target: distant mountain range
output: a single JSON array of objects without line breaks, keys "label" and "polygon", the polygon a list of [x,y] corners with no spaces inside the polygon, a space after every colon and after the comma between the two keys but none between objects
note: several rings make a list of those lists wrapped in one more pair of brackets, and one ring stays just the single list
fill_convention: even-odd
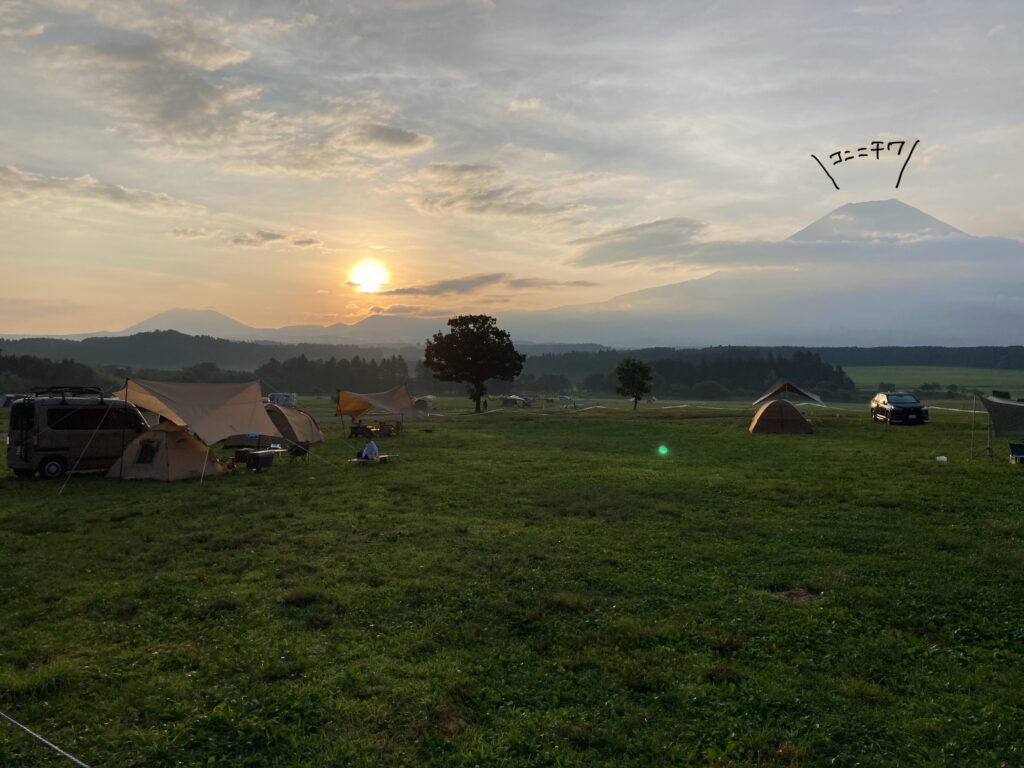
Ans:
[{"label": "distant mountain range", "polygon": [[[706,277],[629,293],[599,303],[565,306],[542,311],[501,314],[497,321],[520,343],[591,345],[633,347],[732,344],[828,346],[944,345],[1000,345],[1018,343],[1024,311],[1024,242],[971,236],[915,208],[893,199],[844,205],[781,242],[679,243],[678,262],[718,269]],[[80,334],[66,338],[117,336],[167,329],[234,340],[353,345],[417,345],[444,326],[444,319],[374,315],[351,325],[301,325],[272,329],[251,327],[212,310],[172,309],[116,333]]]}]

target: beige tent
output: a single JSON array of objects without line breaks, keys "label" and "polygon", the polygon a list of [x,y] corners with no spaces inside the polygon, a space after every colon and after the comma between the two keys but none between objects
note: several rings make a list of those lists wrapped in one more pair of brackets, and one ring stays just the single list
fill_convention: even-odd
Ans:
[{"label": "beige tent", "polygon": [[267,414],[258,382],[228,383],[184,383],[128,379],[125,387],[114,394],[140,407],[157,413],[176,424],[186,426],[206,444],[211,445],[232,435],[255,434],[280,437],[281,433]]},{"label": "beige tent", "polygon": [[437,397],[433,395],[424,395],[416,398],[413,400],[414,406],[418,409],[424,411],[436,406],[435,405]]},{"label": "beige tent", "polygon": [[170,422],[164,422],[139,435],[126,448],[121,457],[108,471],[107,477],[129,479],[152,479],[164,481],[171,481],[189,478],[200,478],[206,475],[221,474],[223,470],[216,456],[196,437],[188,433],[185,428]]},{"label": "beige tent", "polygon": [[358,419],[373,409],[415,417],[419,417],[421,413],[415,406],[405,384],[380,393],[361,394],[341,390],[337,390],[337,404],[336,415]]},{"label": "beige tent", "polygon": [[225,447],[259,447],[283,441],[286,447],[293,445],[307,445],[324,441],[324,437],[314,417],[305,411],[297,408],[270,403],[265,406],[266,412],[280,433],[280,437],[266,436],[254,433],[231,436],[224,442]]},{"label": "beige tent", "polygon": [[751,404],[756,406],[769,399],[785,393],[789,393],[804,397],[820,404],[824,405],[823,401],[818,395],[803,388],[791,381],[781,376],[766,392]]},{"label": "beige tent", "polygon": [[810,423],[806,418],[792,403],[784,400],[774,400],[763,405],[755,414],[749,428],[749,433],[790,434],[805,434],[814,432]]}]

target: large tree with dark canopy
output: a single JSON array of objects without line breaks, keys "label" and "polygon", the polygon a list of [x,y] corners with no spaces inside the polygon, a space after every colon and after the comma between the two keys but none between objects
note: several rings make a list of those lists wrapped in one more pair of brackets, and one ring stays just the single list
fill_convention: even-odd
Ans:
[{"label": "large tree with dark canopy", "polygon": [[495,318],[485,315],[461,315],[447,320],[450,331],[446,333],[439,332],[426,342],[424,363],[440,381],[464,382],[470,399],[474,401],[476,412],[480,411],[481,398],[487,393],[485,383],[489,379],[512,381],[521,372],[526,356],[517,352],[511,340],[509,333],[497,327]]},{"label": "large tree with dark canopy", "polygon": [[634,410],[636,410],[639,399],[651,391],[652,370],[650,365],[646,362],[635,358],[627,358],[620,361],[615,370],[615,375],[619,383],[616,392],[621,395],[631,397],[634,402]]}]

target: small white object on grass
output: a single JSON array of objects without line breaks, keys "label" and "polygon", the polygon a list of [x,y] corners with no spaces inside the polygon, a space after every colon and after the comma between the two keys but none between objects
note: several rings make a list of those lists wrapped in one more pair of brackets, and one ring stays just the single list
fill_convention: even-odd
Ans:
[{"label": "small white object on grass", "polygon": [[944,463],[948,461],[947,457],[945,456],[937,456],[936,459],[937,462],[941,462]]}]

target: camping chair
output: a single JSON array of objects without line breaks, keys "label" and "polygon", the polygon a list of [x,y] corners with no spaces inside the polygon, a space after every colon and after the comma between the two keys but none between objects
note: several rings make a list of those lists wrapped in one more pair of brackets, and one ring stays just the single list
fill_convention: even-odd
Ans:
[{"label": "camping chair", "polygon": [[309,458],[309,442],[293,443],[289,451],[290,462],[294,462],[297,459],[304,458],[308,464]]},{"label": "camping chair", "polygon": [[1015,464],[1020,464],[1024,463],[1024,443],[1009,443],[1010,451],[1010,463]]}]

